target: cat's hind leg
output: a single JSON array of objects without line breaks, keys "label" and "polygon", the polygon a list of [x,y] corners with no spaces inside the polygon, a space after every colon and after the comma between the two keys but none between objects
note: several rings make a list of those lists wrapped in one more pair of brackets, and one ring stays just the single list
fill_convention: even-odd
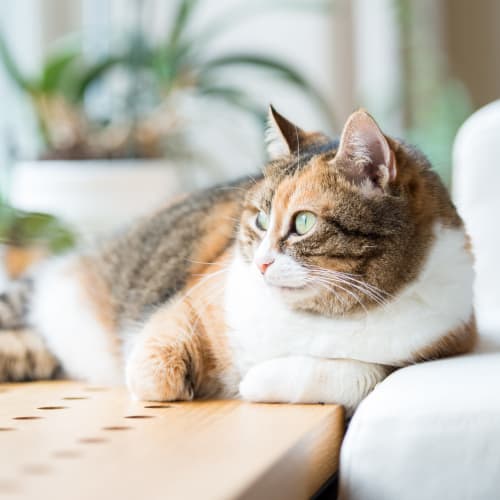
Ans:
[{"label": "cat's hind leg", "polygon": [[15,382],[48,379],[53,378],[58,371],[59,364],[55,357],[51,354],[43,340],[28,327],[28,307],[33,291],[33,281],[29,278],[23,278],[9,284],[7,289],[0,294],[0,382]]},{"label": "cat's hind leg", "polygon": [[0,293],[0,330],[7,330],[23,328],[27,325],[27,318],[28,306],[33,290],[33,282],[31,278],[26,277],[10,283],[9,282],[7,290]]},{"label": "cat's hind leg", "polygon": [[51,379],[56,375],[59,369],[59,364],[55,357],[48,350],[40,336],[26,329],[20,329],[16,330],[0,330],[0,382],[15,382],[36,380]]},{"label": "cat's hind leg", "polygon": [[48,348],[61,363],[62,376],[98,384],[114,385],[123,383],[123,370],[121,346],[116,324],[116,305],[108,285],[104,282],[91,258],[68,255],[50,261],[40,269],[35,278],[33,293],[29,306],[28,321],[34,332],[38,333]]},{"label": "cat's hind leg", "polygon": [[154,313],[135,337],[131,340],[132,346],[126,360],[126,379],[129,390],[137,399],[157,401],[192,400],[201,381],[203,365],[203,359],[201,341],[197,328],[199,321],[191,305],[186,300],[167,304]]}]

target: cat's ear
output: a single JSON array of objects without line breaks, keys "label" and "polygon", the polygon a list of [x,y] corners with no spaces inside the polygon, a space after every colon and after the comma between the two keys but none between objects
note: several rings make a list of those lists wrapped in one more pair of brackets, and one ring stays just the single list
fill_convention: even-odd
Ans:
[{"label": "cat's ear", "polygon": [[308,133],[298,127],[276,111],[270,104],[268,114],[268,124],[266,134],[267,149],[270,158],[273,159],[283,155],[294,154],[300,151],[301,145],[307,141]]},{"label": "cat's ear", "polygon": [[346,123],[342,132],[338,151],[334,160],[352,181],[368,190],[372,189],[385,191],[389,183],[396,179],[397,171],[395,156],[388,141],[373,118],[365,111],[361,109],[351,114]]}]

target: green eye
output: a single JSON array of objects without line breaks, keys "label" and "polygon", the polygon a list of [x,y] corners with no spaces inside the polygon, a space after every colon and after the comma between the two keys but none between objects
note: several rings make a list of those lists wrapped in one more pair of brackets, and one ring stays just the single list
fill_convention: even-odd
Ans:
[{"label": "green eye", "polygon": [[258,228],[264,231],[268,230],[268,218],[266,214],[262,211],[260,211],[257,216],[256,220],[256,224]]},{"label": "green eye", "polygon": [[295,218],[295,222],[294,224],[295,230],[297,234],[302,235],[306,233],[312,229],[316,222],[316,216],[311,212],[304,211],[298,213]]}]

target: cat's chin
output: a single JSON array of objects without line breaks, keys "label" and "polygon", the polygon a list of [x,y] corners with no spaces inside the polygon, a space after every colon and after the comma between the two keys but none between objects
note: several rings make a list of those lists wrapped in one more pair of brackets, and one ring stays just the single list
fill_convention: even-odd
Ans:
[{"label": "cat's chin", "polygon": [[288,303],[292,303],[298,300],[302,300],[307,298],[311,298],[314,294],[314,291],[310,288],[306,286],[288,286],[276,285],[267,283],[268,288],[275,294],[276,294]]}]

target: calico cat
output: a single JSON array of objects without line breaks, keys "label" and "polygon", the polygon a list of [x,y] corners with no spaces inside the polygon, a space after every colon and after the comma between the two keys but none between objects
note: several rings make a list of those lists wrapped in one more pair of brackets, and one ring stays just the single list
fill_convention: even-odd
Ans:
[{"label": "calico cat", "polygon": [[445,189],[423,155],[407,145],[384,135],[372,117],[362,109],[350,115],[338,142],[321,134],[305,132],[270,108],[272,158],[258,178],[248,178],[197,193],[170,204],[94,250],[52,260],[2,295],[0,306],[0,378],[4,380],[40,379],[58,374],[98,383],[125,383],[136,398],[161,401],[238,396],[251,401],[282,402],[336,402],[352,412],[361,400],[395,368],[426,360],[471,351],[476,335],[472,303],[472,259],[464,227]]}]

